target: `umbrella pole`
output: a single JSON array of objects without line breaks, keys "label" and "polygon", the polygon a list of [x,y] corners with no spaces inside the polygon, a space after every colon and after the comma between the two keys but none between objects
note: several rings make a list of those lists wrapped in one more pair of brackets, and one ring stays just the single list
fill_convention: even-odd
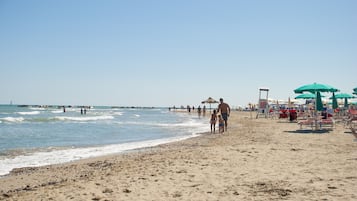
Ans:
[{"label": "umbrella pole", "polygon": [[315,112],[315,117],[317,117],[317,91],[315,91],[315,109],[314,114]]},{"label": "umbrella pole", "polygon": [[315,121],[314,119],[315,123],[314,121],[315,125],[315,130],[319,129],[318,128],[317,123],[317,117],[318,119],[317,112],[317,91],[315,91]]}]

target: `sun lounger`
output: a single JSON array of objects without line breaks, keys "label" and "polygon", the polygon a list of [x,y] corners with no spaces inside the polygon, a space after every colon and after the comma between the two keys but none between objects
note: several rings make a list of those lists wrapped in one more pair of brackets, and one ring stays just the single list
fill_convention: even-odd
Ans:
[{"label": "sun lounger", "polygon": [[326,119],[322,119],[318,121],[320,122],[318,122],[320,125],[320,129],[324,128],[328,128],[333,129],[335,125],[334,119],[331,117],[330,117]]},{"label": "sun lounger", "polygon": [[350,128],[352,132],[352,133],[357,140],[357,120],[353,120],[355,121],[351,121],[350,124]]},{"label": "sun lounger", "polygon": [[353,116],[357,116],[357,109],[350,109],[348,113],[349,113],[349,115]]},{"label": "sun lounger", "polygon": [[326,128],[333,129],[335,125],[335,123],[332,117],[326,118],[328,119],[323,119],[320,117],[310,117],[305,120],[302,120],[298,121],[299,126],[300,124],[300,129],[302,129],[304,127],[302,126],[311,127],[312,130],[316,129],[322,129]]},{"label": "sun lounger", "polygon": [[298,121],[299,126],[300,124],[300,128],[301,130],[303,126],[311,127],[312,130],[314,128],[315,120],[314,118],[306,118],[308,119]]},{"label": "sun lounger", "polygon": [[349,113],[349,119],[347,120],[347,124],[351,130],[353,135],[354,135],[356,139],[357,137],[357,110],[355,109],[350,109],[348,113]]},{"label": "sun lounger", "polygon": [[348,117],[344,119],[344,122],[345,128],[351,128],[352,124],[352,122],[356,122],[357,120],[357,110],[355,109],[350,109],[348,112]]}]

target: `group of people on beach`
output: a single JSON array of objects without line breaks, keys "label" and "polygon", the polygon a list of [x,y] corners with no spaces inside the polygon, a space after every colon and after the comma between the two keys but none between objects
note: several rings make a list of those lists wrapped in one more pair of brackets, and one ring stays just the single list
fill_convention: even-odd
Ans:
[{"label": "group of people on beach", "polygon": [[227,103],[223,102],[223,98],[220,98],[220,103],[218,106],[217,110],[213,110],[213,112],[211,115],[210,123],[211,127],[211,133],[215,133],[216,125],[218,119],[219,133],[221,133],[227,131],[228,122],[228,118],[230,113],[230,107]]},{"label": "group of people on beach", "polygon": [[[213,110],[213,112],[211,115],[210,119],[210,123],[211,133],[215,133],[216,129],[216,125],[218,121],[218,129],[219,133],[223,133],[227,131],[228,123],[228,118],[230,114],[231,110],[230,106],[222,100],[224,99],[222,98],[219,99],[219,104],[217,108],[218,109]],[[204,105],[203,109],[199,106],[197,109],[199,117],[201,116],[201,112],[203,112],[203,116],[205,116],[206,111],[206,107]],[[187,112],[191,113],[191,108],[194,112],[195,108],[193,106],[192,108],[188,105],[186,108],[182,106],[180,107],[181,111],[183,111],[187,109]],[[171,107],[173,108],[169,107],[169,111],[173,110],[176,111],[176,107],[175,106]]]}]

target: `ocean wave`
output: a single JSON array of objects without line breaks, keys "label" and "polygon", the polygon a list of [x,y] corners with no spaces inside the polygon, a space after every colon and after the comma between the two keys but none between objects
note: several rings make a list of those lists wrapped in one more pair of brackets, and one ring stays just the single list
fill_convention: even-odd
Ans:
[{"label": "ocean wave", "polygon": [[113,114],[115,115],[122,116],[123,114],[123,112],[114,112]]},{"label": "ocean wave", "polygon": [[[161,111],[157,112],[146,110],[132,112],[126,109],[120,110],[87,110],[87,115],[80,115],[78,108],[74,109],[66,109],[66,113],[62,113],[62,109],[54,108],[43,111],[37,110],[42,114],[31,116],[24,116],[17,114],[20,111],[16,108],[10,114],[0,116],[0,129],[4,128],[12,131],[16,134],[22,135],[27,137],[16,139],[21,143],[30,138],[37,142],[31,141],[31,146],[27,147],[19,147],[12,145],[17,135],[11,135],[7,136],[10,140],[8,144],[4,147],[0,147],[0,176],[6,174],[14,168],[45,165],[66,162],[83,158],[110,154],[132,149],[140,148],[196,136],[209,130],[208,118],[199,118],[195,115],[176,115],[176,113],[168,113],[161,115]],[[76,125],[86,124],[90,125],[84,129]],[[27,133],[33,134],[41,138],[33,139]],[[72,136],[76,138],[73,140],[67,140],[67,136]],[[14,149],[17,151],[11,153],[5,152],[10,149]],[[102,145],[102,144],[114,143],[111,145]],[[49,139],[47,133],[52,134]],[[137,119],[135,115],[141,115]],[[46,147],[49,145],[55,148]],[[28,112],[28,110],[21,110]],[[149,141],[151,139],[158,139]]]},{"label": "ocean wave", "polygon": [[63,113],[63,110],[53,110],[55,111],[51,111],[51,113],[57,114],[58,113]]},{"label": "ocean wave", "polygon": [[5,122],[20,122],[24,121],[24,118],[22,117],[3,117],[5,118],[0,118],[0,120],[4,121]]},{"label": "ocean wave", "polygon": [[41,151],[33,153],[23,153],[17,156],[3,157],[0,161],[2,165],[0,168],[0,175],[5,175],[15,168],[28,167],[35,167],[54,164],[58,164],[77,160],[87,158],[95,157],[112,154],[125,152],[126,151],[138,149],[140,148],[151,147],[166,143],[183,140],[189,138],[197,136],[198,135],[189,135],[187,136],[175,137],[162,139],[142,141],[136,142],[131,142],[119,144],[107,145],[99,147],[76,148],[72,148],[56,150]]},{"label": "ocean wave", "polygon": [[45,110],[45,108],[37,107],[30,107],[27,109],[34,110]]},{"label": "ocean wave", "polygon": [[122,125],[132,125],[147,126],[154,127],[173,128],[190,128],[197,127],[199,128],[206,127],[207,124],[200,122],[196,122],[198,121],[190,120],[192,121],[188,121],[176,123],[167,123],[149,122],[144,122],[130,121],[122,122],[124,121],[117,122],[115,123]]},{"label": "ocean wave", "polygon": [[90,121],[103,120],[114,119],[114,117],[112,116],[98,116],[82,117],[78,117],[62,116],[57,116],[53,119],[64,121]]},{"label": "ocean wave", "polygon": [[40,114],[40,111],[32,111],[30,112],[17,112],[17,114],[24,115],[36,115]]}]

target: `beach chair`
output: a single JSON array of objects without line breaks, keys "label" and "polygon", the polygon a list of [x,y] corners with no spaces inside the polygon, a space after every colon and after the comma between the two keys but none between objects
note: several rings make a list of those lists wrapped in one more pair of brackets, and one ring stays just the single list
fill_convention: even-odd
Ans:
[{"label": "beach chair", "polygon": [[346,123],[346,126],[348,126],[352,133],[355,137],[356,139],[357,137],[357,110],[355,109],[351,109],[348,111],[349,117]]},{"label": "beach chair", "polygon": [[334,129],[335,123],[333,118],[331,117],[327,117],[329,118],[319,120],[318,122],[320,126],[320,129],[324,128],[328,128],[332,130]]},{"label": "beach chair", "polygon": [[311,127],[311,129],[314,129],[315,121],[315,119],[311,117],[309,117],[306,119],[298,121],[298,125],[300,125],[300,129],[304,128],[302,127],[304,126]]},{"label": "beach chair", "polygon": [[357,139],[357,121],[352,121],[350,125],[350,128],[352,133],[356,139],[355,140]]},{"label": "beach chair", "polygon": [[348,114],[347,118],[344,119],[344,124],[345,128],[350,128],[352,122],[357,121],[357,110],[355,109],[351,109],[348,112]]},{"label": "beach chair", "polygon": [[344,124],[346,122],[347,118],[347,116],[344,116],[339,113],[340,112],[335,112],[337,113],[334,113],[334,120],[336,124]]}]

